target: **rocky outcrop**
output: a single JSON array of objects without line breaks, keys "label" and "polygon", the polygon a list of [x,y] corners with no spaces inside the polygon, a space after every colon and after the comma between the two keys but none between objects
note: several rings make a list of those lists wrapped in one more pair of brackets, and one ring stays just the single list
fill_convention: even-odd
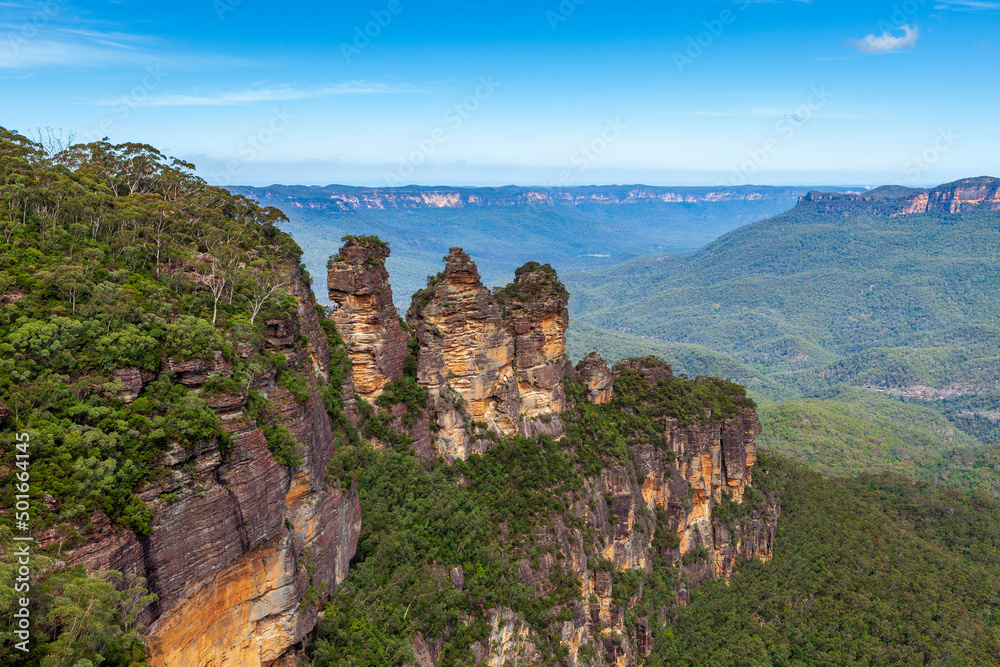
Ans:
[{"label": "rocky outcrop", "polygon": [[[590,665],[632,667],[652,651],[652,626],[666,618],[672,606],[687,603],[690,588],[705,578],[728,577],[739,560],[771,557],[778,513],[776,499],[750,491],[760,424],[750,404],[735,397],[724,414],[658,418],[656,438],[647,427],[627,441],[627,458],[581,480],[582,492],[566,499],[566,512],[554,514],[532,537],[535,555],[518,561],[519,580],[542,596],[551,593],[559,580],[579,581],[581,598],[552,613],[560,619],[545,641],[518,614],[500,606],[484,616],[488,635],[470,646],[478,665],[539,664],[543,642],[556,637],[568,653],[559,667]],[[446,268],[413,297],[406,319],[415,339],[415,381],[428,391],[423,415],[407,428],[402,421],[406,406],[383,406],[395,429],[413,436],[417,455],[455,460],[486,451],[500,436],[563,435],[565,419],[577,418],[566,392],[565,377],[577,379],[573,395],[617,414],[615,383],[625,375],[631,387],[648,382],[651,394],[659,382],[677,382],[669,366],[651,358],[621,362],[611,370],[595,353],[572,369],[565,355],[567,293],[550,267],[531,262],[517,270],[510,286],[490,291],[483,286],[473,260],[460,248],[452,248],[444,259]],[[650,571],[653,567],[670,569],[677,576],[674,597],[651,616],[631,618],[643,591],[615,592],[615,580],[630,570]],[[435,666],[446,637],[412,637],[415,665]],[[437,573],[442,585],[463,588],[466,574],[459,567]],[[342,309],[338,327],[356,327],[350,319],[372,311]],[[354,364],[355,380],[371,367]],[[331,280],[344,280],[331,269]],[[389,286],[380,272],[382,289]]]},{"label": "rocky outcrop", "polygon": [[812,206],[824,212],[852,215],[884,215],[893,217],[923,213],[960,213],[979,210],[984,211],[1000,211],[1000,179],[984,177],[960,180],[931,189],[916,189],[899,186],[885,186],[863,194],[849,194],[812,192],[802,197],[801,202]]},{"label": "rocky outcrop", "polygon": [[[288,319],[269,323],[268,347],[286,356],[286,367],[307,381],[308,397],[300,403],[288,390],[275,384],[275,371],[262,371],[255,379],[256,390],[273,402],[278,423],[286,426],[299,445],[300,465],[287,469],[276,462],[257,423],[245,411],[247,395],[210,397],[207,404],[219,414],[232,442],[229,456],[223,456],[217,442],[206,442],[193,451],[176,445],[161,460],[159,474],[137,493],[152,510],[151,528],[146,537],[114,526],[102,514],[96,515],[79,548],[62,549],[62,556],[70,566],[80,564],[93,571],[120,570],[128,583],[141,576],[158,599],[141,613],[154,645],[153,665],[267,665],[276,660],[315,626],[318,601],[345,577],[360,534],[360,507],[356,489],[326,488],[326,468],[333,452],[333,432],[316,384],[329,374],[329,347],[318,321],[315,302],[296,267],[289,267],[289,291],[301,304]],[[179,382],[196,389],[213,374],[230,375],[233,364],[218,353],[210,360],[169,359],[164,367]],[[143,377],[130,368],[115,374],[124,386],[121,397],[128,401],[140,389]],[[41,548],[66,539],[57,528],[38,537]]]},{"label": "rocky outcrop", "polygon": [[402,331],[384,263],[390,252],[388,245],[372,237],[346,237],[346,244],[330,261],[327,282],[330,300],[339,306],[331,315],[352,359],[355,391],[363,398],[371,402],[378,398],[387,384],[403,376],[408,336]]},{"label": "rocky outcrop", "polygon": [[418,340],[416,380],[428,390],[437,450],[448,459],[465,458],[470,454],[484,451],[497,435],[561,433],[558,415],[566,404],[562,378],[569,365],[565,352],[565,332],[568,326],[567,293],[550,267],[531,263],[518,270],[514,283],[494,294],[482,285],[476,266],[462,248],[452,248],[446,259],[446,269],[415,295],[406,317]]},{"label": "rocky outcrop", "polygon": [[[771,559],[779,510],[776,499],[757,493],[756,505],[740,504],[749,493],[760,425],[755,412],[747,407],[736,416],[720,419],[708,414],[705,419],[683,426],[674,418],[664,419],[661,442],[636,440],[629,445],[629,464],[606,467],[599,477],[584,479],[584,498],[573,504],[566,515],[581,517],[584,528],[569,528],[560,516],[553,519],[551,529],[535,536],[536,544],[547,553],[533,567],[526,559],[520,563],[520,578],[544,595],[553,569],[564,568],[580,581],[583,603],[570,603],[571,620],[559,623],[558,636],[570,654],[559,664],[563,667],[592,665],[639,666],[652,649],[652,623],[665,623],[672,605],[687,604],[691,588],[705,578],[728,577],[737,561],[753,558]],[[672,604],[658,610],[657,616],[635,618],[631,624],[625,620],[642,595],[642,589],[631,591],[631,599],[614,593],[615,573],[676,566],[676,593]],[[594,357],[577,372],[589,367],[603,374],[637,373],[652,384],[673,377],[668,365],[626,361],[609,371],[601,359]],[[595,559],[603,559],[604,566],[594,569]],[[602,396],[587,394],[590,401]],[[727,504],[732,516],[723,512]]]},{"label": "rocky outcrop", "polygon": [[580,375],[588,390],[588,401],[599,405],[609,403],[614,395],[613,384],[618,375],[609,369],[604,360],[595,353],[592,353],[577,365],[576,370]]}]

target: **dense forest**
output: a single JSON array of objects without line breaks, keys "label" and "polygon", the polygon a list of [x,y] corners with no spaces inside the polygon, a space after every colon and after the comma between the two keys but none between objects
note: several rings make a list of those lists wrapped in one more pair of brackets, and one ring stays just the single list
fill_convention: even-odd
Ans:
[{"label": "dense forest", "polygon": [[[212,439],[226,452],[226,433],[209,403],[213,395],[244,389],[266,367],[293,395],[302,391],[303,379],[284,369],[281,354],[236,354],[262,339],[265,320],[284,317],[297,306],[282,277],[297,271],[300,254],[280,212],[202,182],[189,164],[167,158],[147,145],[95,142],[52,155],[17,133],[0,129],[0,417],[5,436],[0,475],[0,655],[10,665],[145,665],[150,654],[137,613],[150,599],[145,580],[60,567],[60,549],[79,545],[79,532],[96,512],[140,536],[149,530],[150,510],[134,491],[157,474],[157,462],[172,444],[195,448]],[[565,438],[500,438],[488,453],[453,465],[417,459],[409,437],[393,431],[389,405],[402,404],[415,414],[425,397],[409,371],[372,406],[360,400],[358,429],[336,420],[341,436],[328,475],[328,484],[358,485],[363,511],[361,543],[347,579],[328,600],[305,599],[324,608],[324,619],[301,648],[315,665],[380,667],[413,661],[412,637],[442,640],[441,665],[472,665],[473,647],[488,628],[476,615],[501,604],[518,612],[540,638],[541,662],[554,665],[566,650],[548,630],[581,595],[579,583],[553,567],[546,596],[524,586],[516,564],[552,555],[533,538],[551,522],[580,523],[569,505],[581,502],[580,481],[614,463],[628,465],[628,444],[637,438],[659,436],[666,417],[693,423],[753,406],[741,387],[719,379],[678,377],[651,383],[635,373],[622,372],[611,404],[583,402],[583,384],[569,379]],[[997,500],[976,491],[946,490],[891,473],[829,480],[784,456],[762,453],[745,504],[724,503],[712,519],[725,526],[761,505],[779,498],[782,512],[773,561],[740,564],[729,582],[706,582],[692,591],[688,606],[674,604],[683,566],[706,556],[695,550],[680,563],[655,562],[649,571],[612,572],[615,596],[632,607],[624,622],[630,633],[640,613],[660,618],[648,664],[996,664],[1000,649],[1000,531]],[[36,556],[32,600],[34,652],[14,652],[13,476],[18,469],[8,433],[31,435],[32,528],[64,531],[60,547]],[[276,420],[268,400],[250,390],[249,406],[280,466],[297,465],[297,443]],[[171,364],[217,357],[233,368],[195,391],[178,381]],[[332,416],[340,415],[338,376],[346,372],[344,348],[329,320],[322,319],[336,363],[322,396]],[[153,376],[130,403],[121,397],[131,389],[114,372],[125,366]],[[458,566],[463,585],[442,585]],[[887,446],[915,458],[904,440]],[[609,561],[594,560],[595,570],[614,569]]]},{"label": "dense forest", "polygon": [[[599,272],[564,275],[573,294],[570,342],[572,349],[592,348],[609,356],[654,353],[692,374],[713,373],[743,382],[762,405],[770,428],[763,441],[767,447],[801,459],[826,474],[855,474],[872,469],[903,472],[931,481],[973,489],[981,481],[996,489],[995,475],[986,463],[1000,438],[1000,416],[997,412],[1000,327],[997,263],[1000,258],[1000,213],[986,211],[940,212],[892,216],[849,210],[831,212],[807,200],[786,213],[730,232],[695,253],[644,258]],[[635,295],[634,284],[647,285],[641,298]]]},{"label": "dense forest", "polygon": [[[293,240],[274,225],[285,216],[192,176],[193,165],[166,157],[148,145],[99,142],[73,146],[53,156],[18,133],[0,129],[0,415],[5,434],[24,432],[30,435],[30,486],[33,532],[57,526],[62,535],[55,553],[37,556],[43,564],[79,542],[77,534],[97,511],[141,536],[149,530],[150,510],[133,491],[156,474],[156,462],[172,444],[196,449],[204,441],[218,438],[224,451],[228,436],[207,402],[212,396],[246,384],[263,368],[279,368],[279,378],[292,388],[299,382],[293,373],[280,373],[283,357],[263,352],[245,357],[236,355],[237,346],[261,340],[265,320],[294,310],[298,303],[282,288],[301,253]],[[50,567],[34,586],[34,647],[29,664],[139,664],[145,654],[135,615],[149,600],[143,582],[90,577],[81,571]],[[17,597],[12,588],[13,554],[15,447],[5,445],[0,462],[0,542],[4,553],[0,586],[0,643],[6,664],[22,664],[24,653],[12,652],[11,615]],[[197,393],[176,380],[170,364],[213,358],[218,350],[234,371]],[[126,366],[154,377],[134,402],[121,400],[126,388],[114,372]],[[265,429],[274,457],[291,466],[296,446],[283,426]],[[258,396],[254,401],[262,426],[270,420],[268,401]]]}]

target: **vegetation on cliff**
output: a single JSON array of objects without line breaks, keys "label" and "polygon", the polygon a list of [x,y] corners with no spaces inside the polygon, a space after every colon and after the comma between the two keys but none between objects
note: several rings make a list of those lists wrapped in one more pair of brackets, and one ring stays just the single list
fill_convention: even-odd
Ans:
[{"label": "vegetation on cliff", "polygon": [[[542,664],[553,665],[567,653],[554,624],[571,618],[573,605],[585,603],[577,575],[569,569],[565,555],[544,537],[557,523],[582,529],[582,548],[597,569],[615,569],[596,552],[597,531],[586,523],[579,509],[595,502],[587,490],[607,466],[631,465],[628,445],[634,442],[663,443],[662,419],[669,416],[691,423],[732,416],[752,404],[741,387],[713,379],[664,378],[652,383],[627,367],[616,385],[616,399],[602,406],[584,402],[585,386],[567,377],[567,390],[576,403],[561,415],[568,433],[560,442],[549,436],[502,438],[485,454],[447,464],[441,459],[422,461],[416,457],[410,436],[390,436],[381,452],[364,443],[338,449],[329,473],[344,486],[357,483],[365,513],[356,561],[347,580],[333,596],[310,653],[316,664],[334,666],[406,665],[413,660],[411,641],[419,634],[428,643],[441,641],[439,667],[457,667],[473,663],[476,642],[484,643],[490,632],[485,619],[490,609],[508,608],[521,615],[536,634]],[[646,614],[673,600],[681,565],[657,559],[652,574],[614,573],[614,578],[623,608],[646,586],[635,605]],[[526,584],[520,570],[525,563],[536,569],[545,556],[554,556],[555,562],[541,586]],[[408,393],[406,379],[389,387],[399,401],[418,407],[423,397]],[[388,413],[361,409],[381,432],[390,430]],[[667,376],[670,370],[652,358],[634,360],[637,368],[655,366]],[[677,547],[676,535],[669,533],[659,539],[668,549]],[[456,586],[453,571],[457,568],[465,582]],[[629,629],[634,634],[635,611],[631,612]]]},{"label": "vegetation on cliff", "polygon": [[[143,537],[150,529],[151,511],[134,491],[157,475],[157,462],[175,445],[195,451],[214,441],[223,457],[232,449],[229,436],[211,402],[224,397],[246,397],[276,458],[286,467],[298,463],[297,444],[277,418],[272,404],[254,390],[261,378],[273,377],[301,401],[303,380],[285,366],[285,356],[263,351],[269,320],[287,318],[299,305],[286,287],[298,272],[298,245],[275,226],[285,216],[192,176],[193,165],[168,158],[150,146],[101,142],[73,146],[54,156],[19,134],[0,128],[0,420],[5,430],[30,434],[31,526],[34,531],[58,530],[58,550],[80,546],[81,536],[101,514]],[[98,580],[54,568],[41,576],[34,590],[55,592],[31,597],[34,618],[52,621],[37,624],[28,664],[70,664],[104,654],[106,665],[142,661],[134,623],[114,610],[125,603]],[[120,630],[110,643],[81,631],[85,624],[70,608],[73,603],[92,607],[56,590],[91,590],[103,624]],[[6,448],[0,456],[0,507],[13,507],[14,448]],[[9,647],[9,578],[0,581],[0,641],[5,655]],[[0,513],[0,531],[13,529],[13,512]],[[142,582],[125,582],[120,586],[142,596]]]},{"label": "vegetation on cliff", "polygon": [[[868,211],[871,202],[824,194],[824,201],[809,200],[774,218],[738,229],[692,254],[644,258],[606,271],[561,276],[574,294],[569,342],[572,353],[594,348],[609,358],[655,353],[686,371],[735,378],[767,401],[801,401],[762,410],[771,427],[765,446],[797,457],[808,451],[810,465],[826,473],[855,474],[874,469],[900,472],[968,489],[980,484],[1000,488],[1000,478],[982,464],[1000,440],[1000,397],[994,379],[1000,369],[1000,293],[996,276],[1000,212],[984,210],[884,215]],[[877,202],[902,193],[897,187],[866,194]],[[643,297],[636,298],[635,284],[643,284]],[[859,389],[877,387],[883,395]]]},{"label": "vegetation on cliff", "polygon": [[754,474],[772,477],[782,500],[782,514],[772,562],[749,561],[738,566],[729,582],[705,582],[692,593],[689,605],[673,610],[671,624],[658,635],[649,665],[776,665],[997,664],[1000,651],[1000,547],[1000,502],[991,496],[947,490],[893,474],[869,475],[846,479],[825,479],[800,464],[778,457],[766,456],[760,459]]}]

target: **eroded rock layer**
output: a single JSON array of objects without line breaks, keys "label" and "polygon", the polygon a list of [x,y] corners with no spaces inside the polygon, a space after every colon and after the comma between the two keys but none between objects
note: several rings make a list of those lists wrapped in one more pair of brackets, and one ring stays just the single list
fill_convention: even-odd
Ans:
[{"label": "eroded rock layer", "polygon": [[331,315],[352,359],[355,392],[372,403],[382,392],[385,385],[403,376],[408,338],[400,325],[384,263],[390,252],[387,245],[371,237],[348,237],[345,245],[330,262],[327,281],[330,299],[339,306]]},{"label": "eroded rock layer", "polygon": [[558,415],[565,407],[565,392],[561,379],[569,366],[565,351],[565,333],[568,326],[567,293],[550,267],[533,263],[519,269],[514,283],[494,294],[482,285],[476,266],[462,248],[452,248],[446,259],[446,269],[415,295],[406,319],[417,337],[417,381],[429,391],[436,449],[448,459],[465,458],[470,454],[485,451],[496,435],[562,433]]},{"label": "eroded rock layer", "polygon": [[802,202],[812,205],[825,213],[840,213],[850,215],[886,215],[892,217],[925,213],[960,213],[974,211],[1000,211],[1000,179],[985,177],[958,180],[930,189],[917,189],[898,186],[885,186],[863,194],[850,194],[811,192],[801,198]]},{"label": "eroded rock layer", "polygon": [[[288,469],[275,462],[259,425],[246,412],[247,394],[209,398],[208,405],[219,414],[232,440],[232,452],[223,458],[217,442],[207,442],[194,452],[175,445],[161,461],[161,473],[138,493],[153,511],[149,535],[140,539],[132,531],[112,526],[103,514],[94,515],[91,530],[83,536],[84,546],[63,553],[69,566],[82,565],[93,571],[119,570],[129,582],[141,576],[158,599],[141,613],[152,639],[154,665],[247,666],[269,665],[315,626],[317,604],[303,602],[310,588],[320,600],[345,577],[360,534],[361,511],[356,489],[325,488],[326,467],[333,453],[332,425],[318,393],[317,381],[329,372],[329,346],[318,320],[315,301],[296,267],[289,267],[288,291],[301,303],[288,319],[268,322],[267,347],[287,358],[287,368],[307,379],[307,399],[300,402],[286,389],[275,384],[275,371],[262,371],[254,380],[256,391],[273,402],[277,419],[299,443],[300,465]],[[218,354],[211,360],[166,360],[165,365],[181,383],[196,389],[213,374],[230,374],[232,366]],[[122,399],[133,400],[148,379],[124,368]],[[41,547],[64,539],[56,528],[39,537]],[[354,397],[350,378],[346,380],[343,394]],[[354,406],[345,403],[352,419]]]},{"label": "eroded rock layer", "polygon": [[[753,558],[771,559],[779,510],[776,499],[758,494],[757,504],[724,521],[717,512],[724,501],[740,504],[750,489],[760,425],[754,410],[745,408],[736,416],[720,420],[707,415],[704,421],[682,426],[673,418],[663,419],[662,442],[633,441],[628,447],[629,463],[605,468],[600,476],[584,480],[585,496],[571,507],[568,515],[582,518],[582,527],[568,527],[569,519],[555,518],[550,528],[536,538],[548,553],[533,564],[526,559],[519,564],[522,581],[543,595],[548,589],[553,568],[567,568],[580,582],[583,602],[571,602],[572,619],[562,622],[558,635],[570,654],[559,663],[560,667],[595,665],[630,667],[641,664],[652,649],[652,623],[666,623],[672,605],[687,604],[690,588],[705,578],[728,577],[737,561]],[[614,594],[614,572],[646,571],[665,566],[677,565],[676,599],[653,616],[626,621],[642,594],[640,589],[628,600]],[[581,377],[619,376],[624,371],[638,372],[652,384],[673,377],[667,365],[646,366],[626,361],[609,371],[599,357],[593,357],[576,368]],[[588,392],[589,402],[603,401],[603,392]],[[608,568],[593,568],[595,559],[602,559]],[[516,629],[516,617],[508,625],[509,631]]]}]

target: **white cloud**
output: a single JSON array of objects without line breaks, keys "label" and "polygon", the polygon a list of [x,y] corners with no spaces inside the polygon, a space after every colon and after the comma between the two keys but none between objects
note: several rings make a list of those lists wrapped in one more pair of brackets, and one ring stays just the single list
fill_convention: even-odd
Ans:
[{"label": "white cloud", "polygon": [[[359,81],[353,81],[317,87],[299,88],[284,86],[265,88],[255,88],[238,91],[223,91],[201,94],[169,94],[147,97],[143,99],[128,101],[133,106],[156,107],[197,106],[233,106],[251,104],[259,102],[289,101],[340,95],[362,95],[416,93],[423,91],[409,86],[392,86],[382,83]],[[97,101],[97,105],[108,105],[123,103],[121,99]]]},{"label": "white cloud", "polygon": [[935,5],[935,9],[962,11],[979,11],[1000,10],[1000,2],[984,0],[944,0],[939,4]]},{"label": "white cloud", "polygon": [[847,45],[867,53],[879,53],[912,48],[916,45],[920,35],[919,28],[905,25],[900,28],[905,33],[898,37],[889,32],[885,32],[880,36],[870,34],[861,39],[851,39],[846,42]]}]

